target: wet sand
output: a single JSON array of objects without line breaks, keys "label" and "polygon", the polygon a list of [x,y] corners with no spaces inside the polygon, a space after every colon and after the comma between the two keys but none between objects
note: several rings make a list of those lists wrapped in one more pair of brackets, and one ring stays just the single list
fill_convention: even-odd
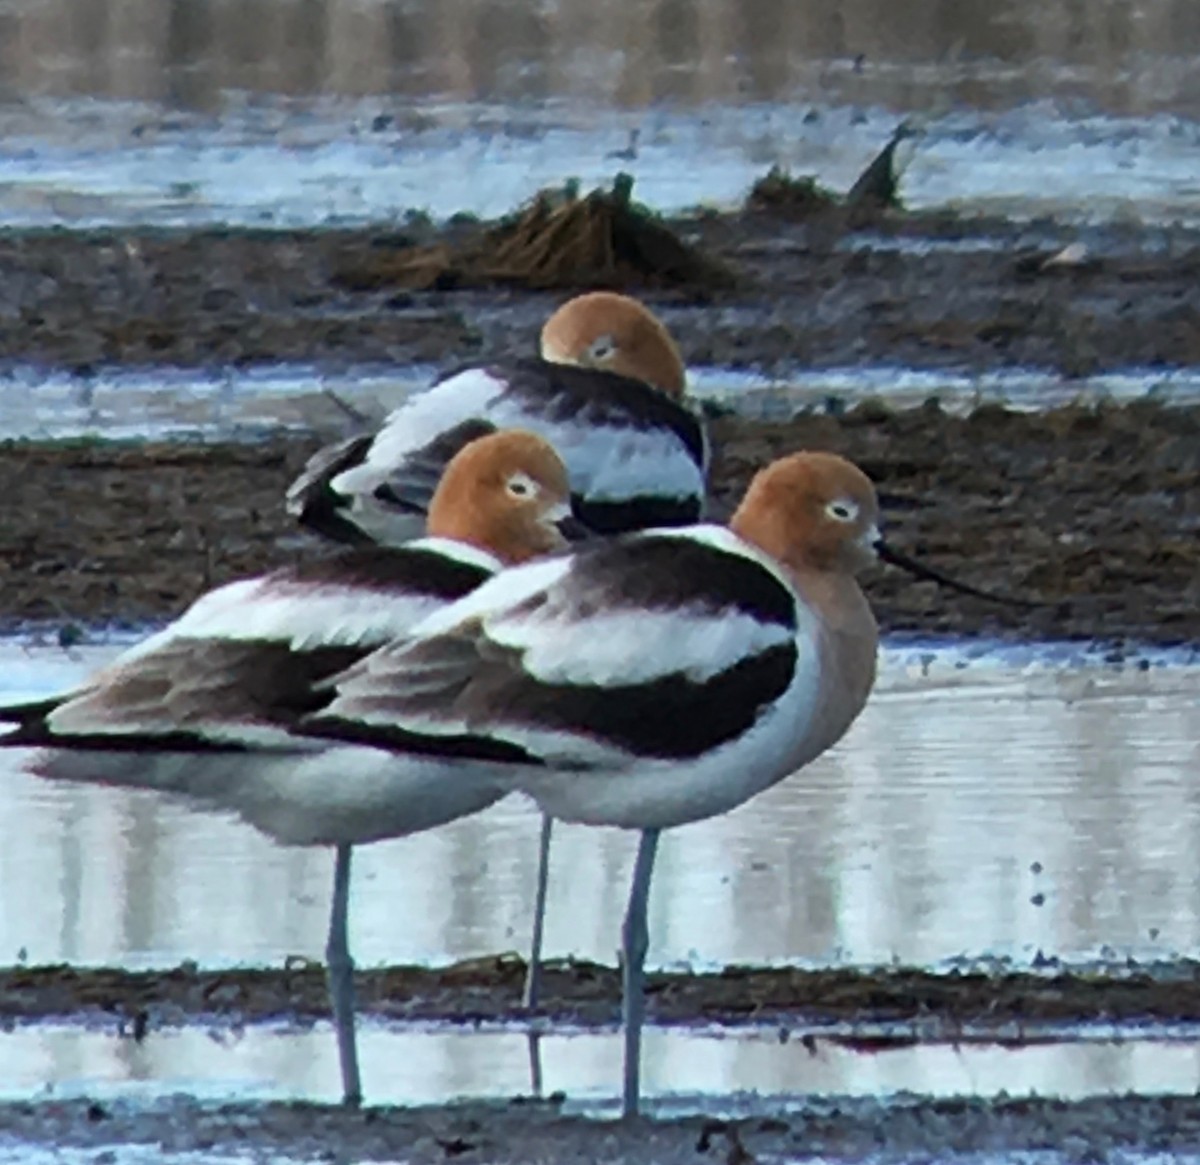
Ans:
[{"label": "wet sand", "polygon": [[[1180,646],[1200,640],[1200,550],[1194,537],[1200,517],[1200,408],[1081,406],[1028,415],[988,404],[961,418],[932,407],[895,412],[868,402],[841,416],[809,415],[781,424],[722,417],[714,422],[713,513],[724,516],[755,468],[782,452],[800,448],[833,448],[860,463],[882,489],[889,539],[898,547],[973,584],[1035,601],[1035,606],[1006,606],[952,594],[890,569],[869,579],[869,593],[885,632],[991,635],[1012,639],[1075,638],[1112,644],[1117,655],[1128,641]],[[0,493],[7,501],[0,541],[3,623],[10,630],[32,622],[56,630],[89,623],[133,624],[175,616],[200,590],[323,549],[296,531],[282,508],[283,491],[320,439],[281,436],[261,445],[14,443],[0,448]]]}]

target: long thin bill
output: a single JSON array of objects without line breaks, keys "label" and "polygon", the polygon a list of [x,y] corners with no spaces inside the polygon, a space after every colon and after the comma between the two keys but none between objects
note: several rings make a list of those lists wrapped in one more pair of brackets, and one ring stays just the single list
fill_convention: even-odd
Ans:
[{"label": "long thin bill", "polygon": [[596,536],[592,530],[572,515],[561,519],[555,524],[562,535],[568,542],[577,543],[595,540]]},{"label": "long thin bill", "polygon": [[1033,607],[1047,605],[1039,601],[998,594],[956,580],[899,552],[881,540],[875,543],[875,548],[881,560],[904,570],[918,578],[934,582],[947,588],[968,595],[993,602],[1018,606]]}]

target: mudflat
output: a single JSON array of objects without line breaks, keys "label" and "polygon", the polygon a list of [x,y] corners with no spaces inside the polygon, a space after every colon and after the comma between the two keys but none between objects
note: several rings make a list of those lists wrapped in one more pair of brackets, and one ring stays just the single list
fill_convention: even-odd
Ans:
[{"label": "mudflat", "polygon": [[[1031,601],[1029,605],[1003,605],[951,593],[892,569],[874,571],[867,586],[884,631],[994,635],[1007,638],[1074,638],[1109,643],[1118,654],[1127,643],[1186,644],[1200,639],[1200,407],[1069,406],[1034,415],[986,405],[963,417],[932,407],[895,411],[867,402],[841,416],[807,415],[779,424],[726,416],[714,420],[713,514],[725,515],[756,468],[786,451],[803,448],[834,449],[861,464],[881,488],[888,539],[897,547],[972,585]],[[282,505],[284,490],[321,438],[283,435],[261,444],[15,442],[0,446],[0,495],[6,500],[0,532],[0,617],[5,625],[134,624],[170,618],[211,585],[328,549],[297,531]]]}]

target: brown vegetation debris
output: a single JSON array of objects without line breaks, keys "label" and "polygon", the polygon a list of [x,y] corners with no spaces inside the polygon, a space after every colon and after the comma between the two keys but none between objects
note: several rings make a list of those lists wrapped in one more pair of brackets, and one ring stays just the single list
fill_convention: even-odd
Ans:
[{"label": "brown vegetation debris", "polygon": [[617,175],[611,190],[597,189],[580,198],[575,182],[559,190],[541,190],[524,210],[459,242],[409,247],[371,260],[368,268],[343,269],[334,278],[341,285],[359,289],[392,286],[415,290],[516,286],[530,289],[625,288],[678,288],[714,290],[734,285],[733,270],[684,241],[650,210],[631,200],[633,178],[623,173]]}]

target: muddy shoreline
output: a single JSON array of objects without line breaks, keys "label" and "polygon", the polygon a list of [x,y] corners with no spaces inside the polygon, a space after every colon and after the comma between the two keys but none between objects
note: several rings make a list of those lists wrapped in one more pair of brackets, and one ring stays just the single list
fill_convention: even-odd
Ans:
[{"label": "muddy shoreline", "polygon": [[[896,411],[866,402],[841,416],[807,415],[782,424],[723,417],[714,422],[713,514],[724,516],[758,465],[799,447],[836,449],[862,465],[882,489],[888,537],[897,547],[976,585],[1034,601],[1030,606],[1000,605],[949,593],[890,569],[874,572],[867,587],[884,632],[1084,640],[1109,646],[1115,660],[1137,644],[1192,646],[1200,636],[1200,407],[1074,406],[1030,415],[987,404],[966,416],[951,416],[934,406]],[[6,501],[0,536],[0,627],[11,632],[33,625],[55,635],[90,624],[138,625],[175,616],[203,589],[326,549],[296,530],[282,508],[283,490],[322,438],[282,435],[261,444],[15,443],[0,445],[0,494]]]},{"label": "muddy shoreline", "polygon": [[[870,580],[871,596],[885,631],[1084,639],[1106,643],[1192,644],[1200,640],[1200,408],[1065,408],[1032,417],[984,406],[967,417],[949,417],[932,405],[896,413],[868,403],[840,417],[807,415],[779,425],[725,417],[714,425],[714,514],[723,515],[755,467],[782,451],[803,447],[832,448],[861,462],[884,491],[892,540],[971,582],[1036,600],[1038,607],[1001,607],[937,592],[887,573]],[[854,229],[837,213],[796,218],[748,211],[671,220],[676,233],[739,274],[735,286],[637,290],[665,316],[689,362],[770,369],[874,363],[967,371],[1031,365],[1073,376],[1133,365],[1166,367],[1200,363],[1200,312],[1193,292],[1200,265],[1200,231],[1119,224],[1093,230],[1085,263],[1044,268],[1041,260],[1074,237],[1066,226],[887,212]],[[86,378],[110,367],[231,367],[300,360],[321,369],[417,361],[443,366],[529,347],[542,318],[566,293],[512,288],[409,291],[379,279],[404,245],[451,244],[479,235],[480,223],[412,220],[391,228],[306,231],[188,230],[7,231],[0,234],[0,365],[41,364]],[[204,588],[320,549],[296,534],[281,507],[283,489],[326,434],[278,436],[259,446],[77,443],[0,445],[0,627],[142,622],[172,617]]]},{"label": "muddy shoreline", "polygon": [[[923,368],[1040,366],[1074,377],[1132,365],[1179,366],[1200,362],[1200,313],[1193,292],[1200,265],[1200,230],[1115,224],[1091,231],[1086,262],[1043,268],[1042,261],[1076,238],[1076,229],[1049,221],[1024,224],[943,214],[887,213],[865,228],[853,229],[837,214],[793,220],[760,211],[671,219],[675,233],[736,273],[734,285],[632,288],[663,314],[691,363],[775,369],[879,362]],[[472,222],[441,226],[417,219],[394,227],[294,231],[125,229],[4,231],[0,236],[0,365],[30,363],[88,374],[105,366],[227,366],[286,360],[334,367],[366,362],[430,362],[448,367],[487,354],[524,350],[549,310],[567,294],[508,286],[412,290],[389,283],[385,272],[404,246],[453,243],[482,229]]]},{"label": "muddy shoreline", "polygon": [[[647,1020],[670,1027],[768,1028],[782,1039],[819,1037],[868,1051],[930,1041],[978,1040],[1019,1047],[1061,1034],[1065,1025],[1192,1025],[1200,1013],[1200,973],[1186,960],[1177,963],[1078,970],[1048,962],[1041,972],[1013,972],[728,967],[717,973],[657,972],[647,976]],[[67,1018],[142,1039],[157,1029],[192,1022],[239,1024],[278,1020],[308,1022],[329,1017],[329,1003],[323,966],[295,958],[280,968],[199,969],[193,963],[162,971],[44,966],[0,968],[0,1023]],[[587,1029],[616,1026],[619,1016],[620,982],[616,969],[584,961],[554,961],[546,967],[543,1002],[534,1014],[520,1005],[525,963],[515,955],[475,958],[442,968],[399,966],[357,971],[358,1011],[385,1022],[471,1026],[509,1024]]]},{"label": "muddy shoreline", "polygon": [[807,1101],[797,1096],[758,1102],[753,1115],[727,1120],[704,1115],[620,1122],[562,1113],[556,1104],[528,1102],[468,1102],[425,1108],[383,1107],[349,1111],[332,1106],[282,1102],[218,1105],[177,1097],[154,1103],[108,1103],[85,1099],[0,1103],[0,1137],[24,1143],[101,1149],[117,1144],[140,1144],[163,1153],[237,1154],[287,1154],[287,1160],[401,1160],[413,1162],[572,1163],[651,1161],[661,1165],[806,1160],[943,1160],[953,1153],[989,1159],[1008,1153],[1074,1161],[1125,1159],[1124,1153],[1189,1154],[1200,1148],[1200,1102],[1193,1097],[1096,1097],[1073,1103],[1037,1098]]},{"label": "muddy shoreline", "polygon": [[[835,449],[862,463],[884,492],[891,540],[968,581],[1036,601],[1033,607],[1004,607],[946,594],[883,572],[869,583],[885,631],[1069,639],[1175,645],[1200,642],[1200,408],[1147,404],[1064,408],[1033,416],[985,405],[966,417],[947,415],[932,403],[897,413],[869,402],[838,416],[809,415],[781,424],[726,417],[715,422],[714,515],[723,516],[755,467],[781,452],[802,447]],[[739,273],[736,286],[639,291],[666,317],[690,363],[771,368],[876,363],[965,370],[1034,365],[1077,376],[1109,368],[1200,364],[1200,314],[1193,291],[1200,268],[1200,231],[1117,224],[1093,232],[1085,263],[1044,269],[1041,258],[1073,237],[1066,227],[936,215],[883,214],[866,229],[852,229],[837,214],[799,219],[745,212],[673,220],[677,233]],[[185,230],[6,231],[0,234],[0,365],[32,362],[87,377],[114,366],[230,367],[304,360],[319,369],[420,361],[442,366],[528,347],[547,311],[567,293],[512,289],[406,291],[376,278],[405,244],[452,243],[482,230],[479,224],[412,221],[387,229],[301,231]],[[276,436],[262,445],[0,444],[0,627],[10,630],[33,623],[51,629],[169,619],[206,587],[320,550],[295,532],[280,505],[286,485],[326,434]]]},{"label": "muddy shoreline", "polygon": [[[165,1089],[0,1102],[0,1142],[98,1148],[152,1144],[161,1152],[275,1152],[293,1159],[468,1161],[752,1162],[757,1160],[901,1158],[1056,1149],[1071,1160],[1098,1159],[1123,1148],[1176,1152],[1200,1148],[1200,1103],[1192,1096],[1101,1096],[1070,1102],[1032,1097],[886,1098],[751,1094],[673,1097],[646,1105],[649,1119],[617,1123],[612,1104],[554,1093],[544,1099],[456,1100],[434,1105],[370,1106],[356,1113],[328,1103],[194,1099]],[[992,1044],[1013,1052],[1091,1025],[1124,1039],[1195,1021],[1199,978],[1190,962],[1165,965],[1010,973],[732,968],[713,974],[656,973],[648,978],[648,1010],[651,1023],[679,1027],[766,1030],[771,1040],[796,1040],[813,1056],[834,1045],[865,1056],[922,1043]],[[5,1026],[64,1019],[152,1052],[157,1041],[180,1024],[202,1025],[212,1033],[261,1021],[306,1025],[329,1015],[323,970],[304,960],[281,968],[202,971],[189,964],[161,973],[43,966],[0,970],[0,1015]],[[359,1011],[379,1024],[434,1024],[475,1030],[499,1024],[546,1032],[613,1028],[618,1016],[619,979],[616,970],[587,963],[556,963],[547,968],[544,1005],[533,1018],[519,1004],[524,964],[508,956],[470,960],[447,968],[398,967],[358,972]]]}]

